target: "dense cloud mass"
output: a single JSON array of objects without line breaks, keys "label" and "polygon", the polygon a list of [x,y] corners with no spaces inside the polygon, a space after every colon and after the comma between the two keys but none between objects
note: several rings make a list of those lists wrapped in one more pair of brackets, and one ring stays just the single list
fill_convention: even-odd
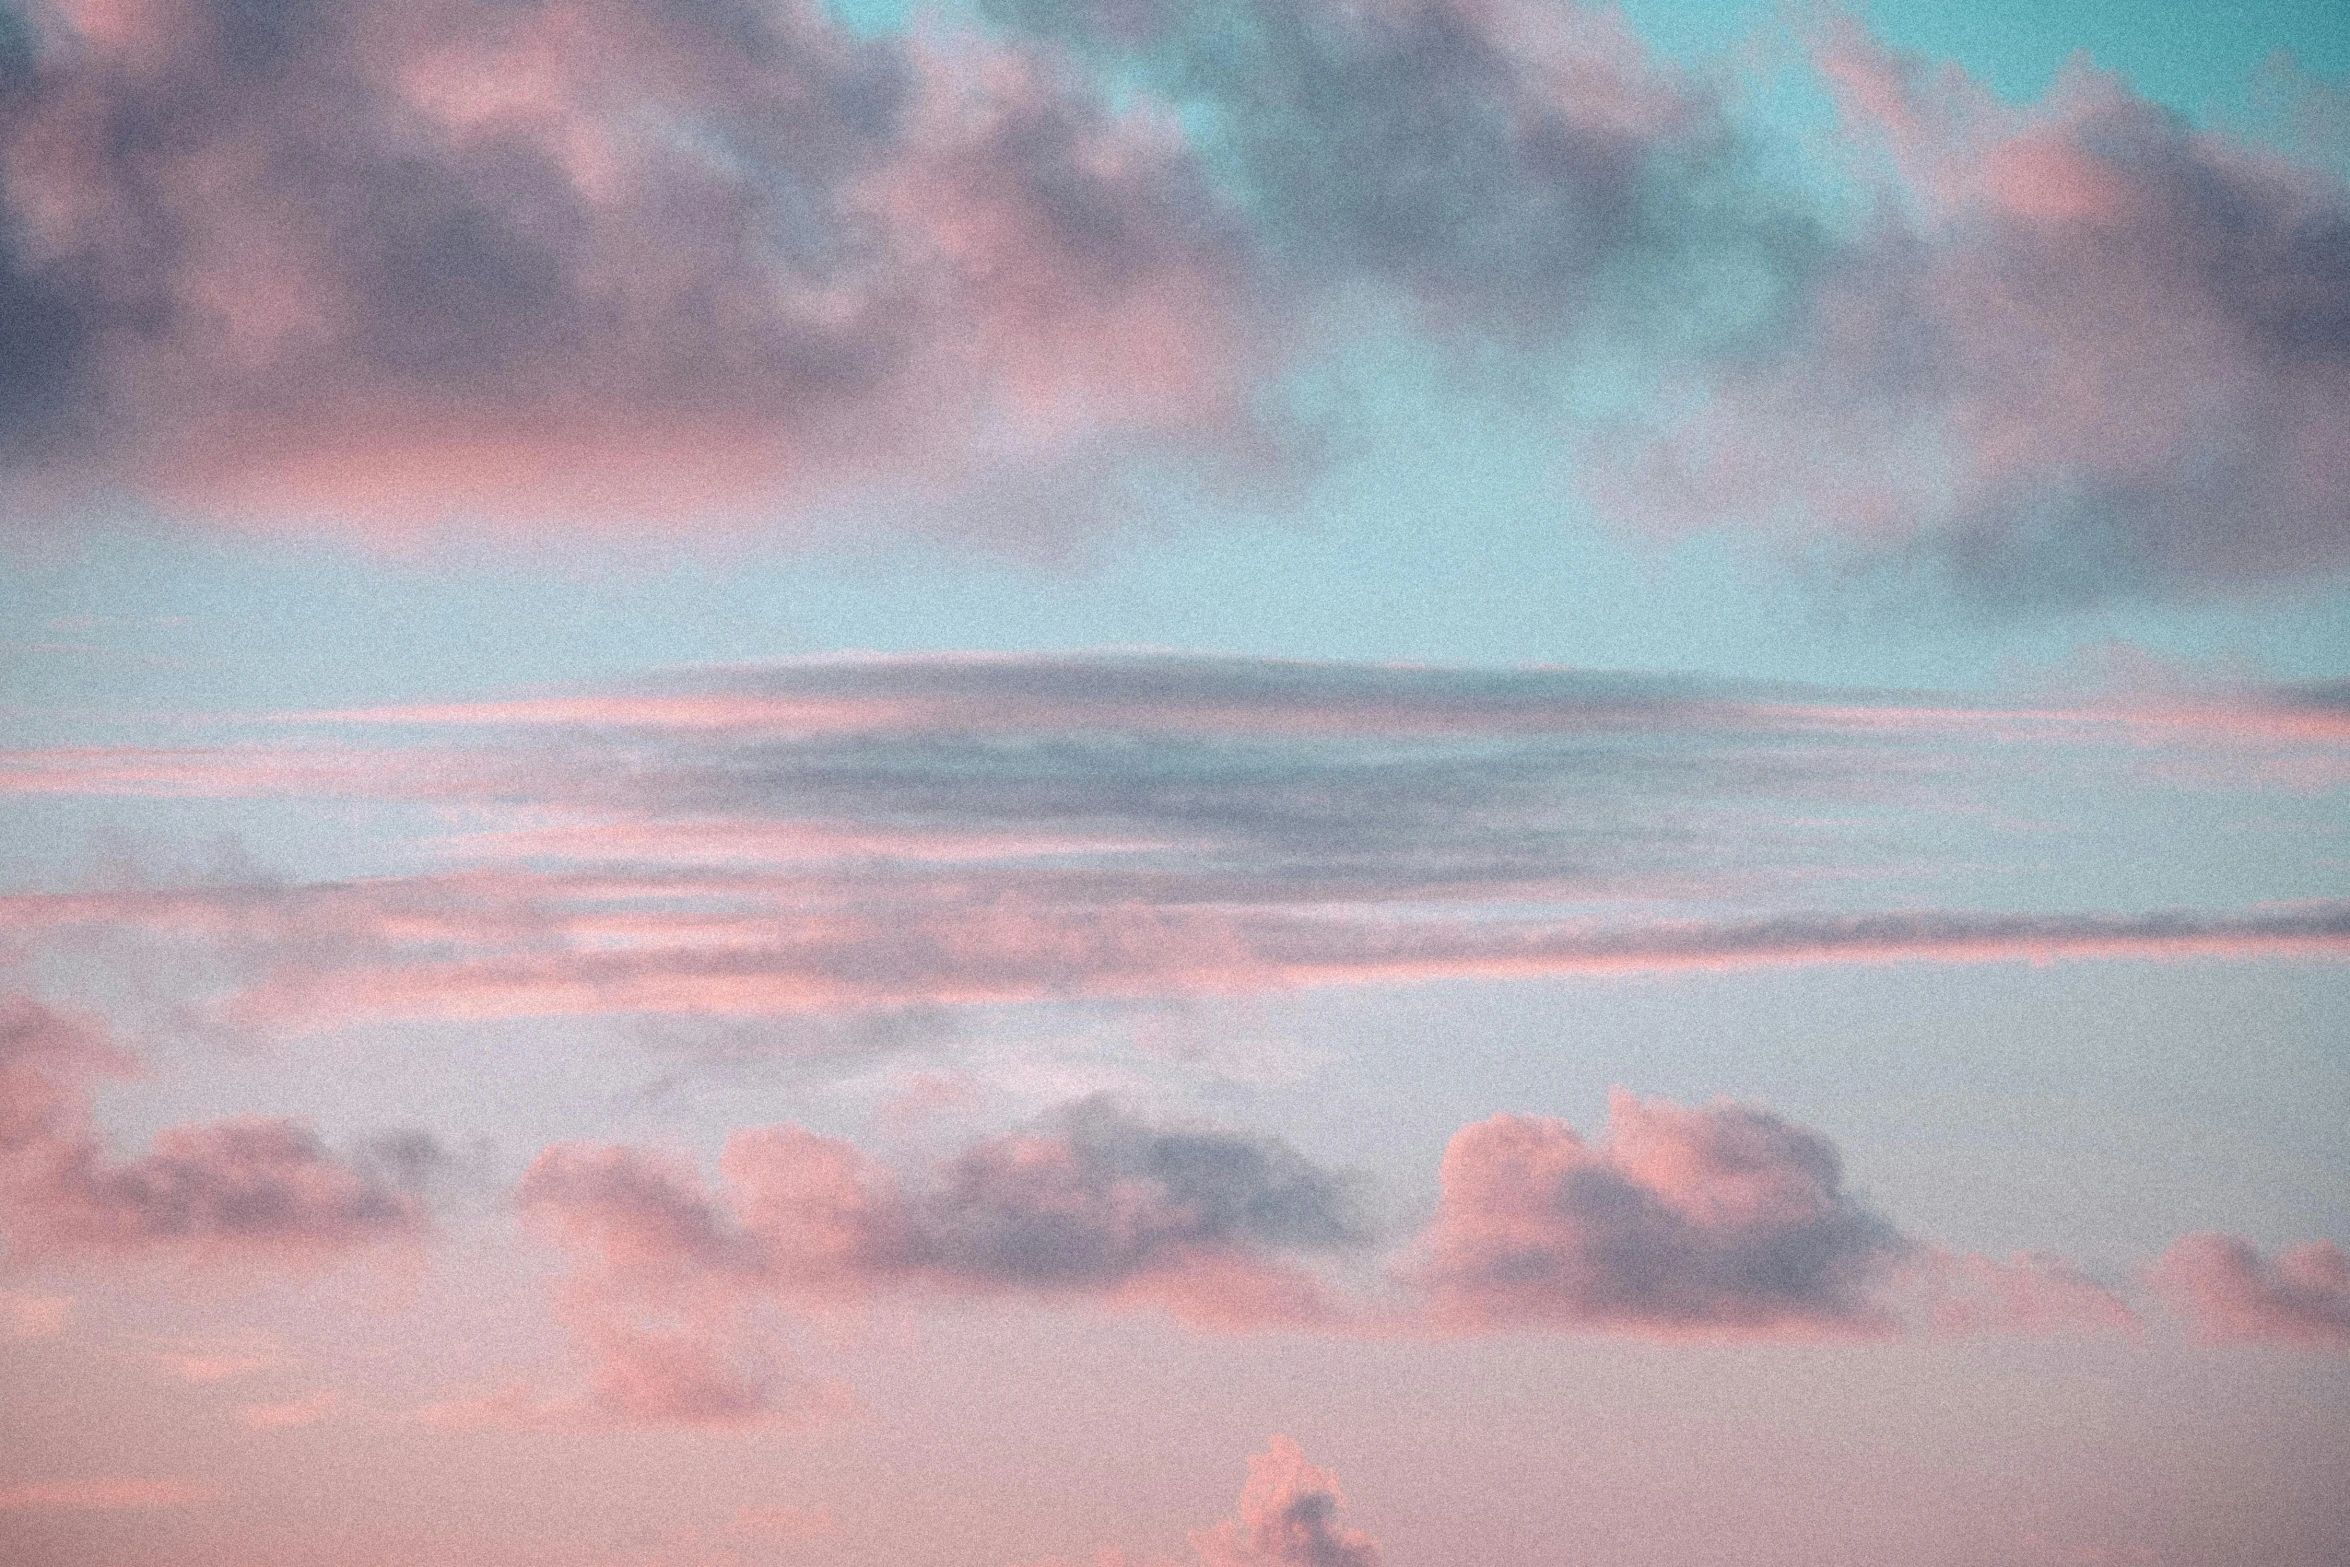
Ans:
[{"label": "dense cloud mass", "polygon": [[1843,1187],[1839,1156],[1827,1140],[1764,1111],[1728,1103],[1691,1109],[1618,1091],[1613,1095],[1606,1139],[1588,1144],[1559,1120],[1502,1114],[1457,1133],[1445,1156],[1438,1216],[1424,1239],[1419,1275],[1439,1318],[1466,1327],[1569,1325],[1669,1333],[1886,1332],[1894,1325],[1878,1294],[1911,1244]]},{"label": "dense cloud mass", "polygon": [[92,1029],[18,995],[0,1002],[0,1224],[13,1254],[33,1257],[168,1254],[196,1260],[228,1255],[288,1259],[322,1255],[421,1231],[423,1207],[399,1177],[438,1161],[438,1148],[414,1135],[390,1141],[358,1165],[332,1156],[309,1129],[296,1121],[250,1116],[165,1129],[151,1153],[122,1162],[107,1159],[91,1123],[86,1083],[93,1077],[125,1074],[133,1065]]},{"label": "dense cloud mass", "polygon": [[1228,219],[1163,128],[1114,117],[1044,64],[967,41],[955,51],[853,37],[811,4],[447,0],[388,8],[324,0],[142,0],[42,7],[12,25],[0,99],[0,456],[13,489],[132,490],[196,512],[355,516],[392,531],[480,515],[544,522],[740,513],[858,483],[926,486],[1164,447],[1246,449],[1254,287]]},{"label": "dense cloud mass", "polygon": [[1758,180],[1714,88],[1653,59],[1616,13],[1569,4],[1443,0],[1250,0],[1231,6],[1181,0],[992,0],[991,13],[1020,30],[1076,44],[1192,107],[1207,157],[1237,188],[1277,264],[1318,281],[1365,280],[1400,291],[1437,330],[1525,345],[1582,329],[1755,328],[1806,271],[1819,240],[1810,216]]},{"label": "dense cloud mass", "polygon": [[2310,1241],[2265,1258],[2253,1244],[2237,1236],[2205,1232],[2181,1237],[2152,1267],[2149,1280],[2208,1340],[2222,1343],[2275,1343],[2350,1350],[2350,1261],[2333,1241]]},{"label": "dense cloud mass", "polygon": [[337,517],[403,536],[458,518],[538,525],[816,516],[859,498],[1002,543],[1042,543],[1170,467],[1275,491],[1308,451],[1293,379],[1398,300],[1416,337],[1554,369],[1630,361],[1660,368],[1649,396],[1588,449],[1589,492],[1624,517],[1825,532],[1865,558],[1926,564],[1977,598],[2012,604],[2253,587],[2341,570],[2350,557],[2350,194],[2333,175],[2203,130],[2084,68],[2026,109],[1837,23],[1815,50],[1852,145],[1886,154],[1869,217],[1848,225],[1766,175],[1715,85],[1656,61],[1614,13],[1509,0],[1254,0],[1242,6],[995,0],[996,35],[859,37],[812,4],[445,0],[387,9],[334,0],[142,0],[38,7],[9,28],[0,99],[0,475],[34,512],[117,492],[216,517]]},{"label": "dense cloud mass", "polygon": [[2012,109],[1953,68],[1890,52],[1849,24],[1831,31],[1819,60],[1856,138],[1889,151],[1898,189],[1869,227],[1815,277],[1802,325],[1783,350],[1712,371],[1708,396],[1671,439],[1614,465],[1606,485],[1619,503],[1657,518],[1827,528],[1869,553],[1924,559],[1980,598],[2014,604],[2258,585],[2337,571],[2350,561],[2350,199],[2339,178],[2191,127],[2108,76],[2076,66],[2039,107]]}]

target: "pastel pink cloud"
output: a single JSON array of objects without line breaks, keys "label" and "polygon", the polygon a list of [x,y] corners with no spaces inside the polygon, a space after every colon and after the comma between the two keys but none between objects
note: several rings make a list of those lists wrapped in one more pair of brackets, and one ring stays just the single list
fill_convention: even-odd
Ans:
[{"label": "pastel pink cloud", "polygon": [[94,1028],[53,1012],[25,996],[0,1000],[0,1229],[18,1255],[67,1257],[166,1254],[190,1260],[303,1260],[420,1233],[425,1219],[419,1199],[330,1154],[306,1126],[281,1118],[243,1117],[164,1129],[149,1154],[121,1162],[107,1159],[92,1127],[85,1083],[92,1077],[127,1073],[133,1065]]},{"label": "pastel pink cloud", "polygon": [[1378,1567],[1382,1555],[1370,1535],[1339,1520],[1343,1499],[1334,1475],[1309,1463],[1296,1442],[1276,1434],[1264,1453],[1252,1457],[1237,1516],[1190,1538],[1202,1567]]},{"label": "pastel pink cloud", "polygon": [[2288,1247],[2267,1258],[2244,1238],[2216,1232],[2200,1232],[2179,1238],[2151,1267],[2148,1281],[2207,1340],[2219,1343],[2277,1343],[2317,1348],[2350,1349],[2350,1260],[2336,1243],[2319,1239]]},{"label": "pastel pink cloud", "polygon": [[1681,1336],[1887,1333],[1896,1325],[1881,1292],[1911,1244],[1843,1187],[1840,1158],[1826,1139],[1761,1110],[1728,1102],[1689,1108],[1615,1091],[1606,1137],[1590,1143],[1552,1117],[1502,1114],[1456,1133],[1442,1162],[1440,1208],[1406,1268],[1437,1322],[1460,1330],[1563,1327]]},{"label": "pastel pink cloud", "polygon": [[[625,1423],[733,1424],[836,1412],[839,1390],[790,1375],[759,1317],[763,1303],[809,1311],[855,1307],[892,1296],[946,1298],[1007,1294],[1163,1310],[1192,1325],[1232,1331],[1333,1321],[1337,1307],[1294,1254],[1347,1247],[1359,1239],[1339,1185],[1278,1143],[1228,1134],[1151,1128],[1100,1102],[1067,1109],[1041,1130],[979,1140],[934,1168],[904,1178],[845,1141],[789,1126],[746,1128],[728,1139],[713,1192],[686,1161],[635,1148],[555,1145],[535,1158],[517,1193],[523,1211],[575,1256],[558,1308],[590,1367],[592,1410]],[[443,1411],[438,1419],[533,1422],[574,1418],[571,1405],[543,1405],[516,1393],[505,1407]]]},{"label": "pastel pink cloud", "polygon": [[[1247,395],[1274,343],[1235,223],[1166,125],[1111,110],[1047,59],[986,42],[859,38],[813,6],[662,7],[582,0],[522,8],[453,0],[390,8],[324,3],[262,23],[222,0],[43,7],[0,139],[0,203],[13,236],[0,463],[22,508],[125,492],[232,527],[340,522],[387,541],[429,536],[449,522],[574,531],[618,524],[769,526],[869,490],[955,514],[937,526],[1035,546],[1072,522],[1040,502],[1119,452],[1280,464]],[[943,501],[993,485],[996,504],[955,510]]]}]

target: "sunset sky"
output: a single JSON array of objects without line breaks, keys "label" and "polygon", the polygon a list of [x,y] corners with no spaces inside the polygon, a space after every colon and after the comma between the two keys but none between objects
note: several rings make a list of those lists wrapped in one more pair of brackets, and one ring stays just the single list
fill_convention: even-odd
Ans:
[{"label": "sunset sky", "polygon": [[2350,1551],[2350,27],[2338,0],[1825,5],[1501,0],[0,0],[0,1562],[61,1567],[2340,1567]]}]

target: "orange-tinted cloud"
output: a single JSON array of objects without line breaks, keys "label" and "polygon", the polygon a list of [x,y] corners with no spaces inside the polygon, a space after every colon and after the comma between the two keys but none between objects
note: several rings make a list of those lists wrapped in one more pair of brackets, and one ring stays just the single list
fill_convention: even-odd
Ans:
[{"label": "orange-tinted cloud", "polygon": [[0,1511],[130,1511],[203,1504],[216,1500],[217,1492],[185,1480],[121,1477],[92,1477],[77,1479],[35,1482],[0,1489]]}]

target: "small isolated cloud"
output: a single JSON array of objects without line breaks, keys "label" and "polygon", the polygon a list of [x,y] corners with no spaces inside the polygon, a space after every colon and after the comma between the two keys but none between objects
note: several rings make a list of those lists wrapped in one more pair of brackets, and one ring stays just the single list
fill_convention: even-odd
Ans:
[{"label": "small isolated cloud", "polygon": [[[1275,1434],[1266,1451],[1249,1458],[1247,1481],[1235,1516],[1189,1536],[1195,1567],[1377,1567],[1383,1558],[1375,1539],[1342,1520],[1343,1499],[1335,1475],[1308,1462],[1297,1442]],[[1139,1557],[1117,1548],[1103,1547],[1083,1567],[1179,1567],[1172,1557]],[[1079,1567],[1061,1558],[1034,1563],[1031,1567]]]},{"label": "small isolated cloud", "polygon": [[1606,1136],[1590,1143],[1555,1118],[1504,1113],[1461,1130],[1445,1152],[1440,1209],[1407,1270],[1438,1323],[1462,1329],[1573,1327],[1684,1336],[1884,1333],[1896,1326],[1882,1292],[1912,1244],[1843,1186],[1840,1156],[1826,1139],[1759,1109],[1727,1102],[1689,1108],[1615,1091]]},{"label": "small isolated cloud", "polygon": [[1275,1435],[1264,1453],[1252,1457],[1237,1516],[1211,1530],[1194,1533],[1190,1539],[1203,1567],[1378,1567],[1382,1555],[1371,1536],[1341,1521],[1342,1497],[1334,1474],[1309,1464],[1298,1444],[1286,1437]]},{"label": "small isolated cloud", "polygon": [[130,1511],[203,1504],[217,1500],[217,1493],[208,1488],[178,1479],[98,1477],[29,1483],[0,1489],[0,1511]]},{"label": "small isolated cloud", "polygon": [[108,1160],[91,1124],[87,1085],[91,1077],[127,1074],[133,1065],[95,1029],[51,1011],[27,996],[0,999],[0,1226],[12,1246],[31,1256],[170,1254],[193,1260],[234,1256],[296,1260],[420,1233],[425,1216],[417,1199],[332,1156],[306,1126],[286,1119],[247,1117],[168,1128],[157,1134],[153,1153],[125,1161]]},{"label": "small isolated cloud", "polygon": [[2149,1269],[2149,1283],[2208,1341],[2219,1343],[2272,1343],[2350,1351],[2350,1260],[2336,1243],[2324,1240],[2305,1242],[2265,1258],[2249,1240],[2223,1233],[2199,1232],[2177,1240]]}]

